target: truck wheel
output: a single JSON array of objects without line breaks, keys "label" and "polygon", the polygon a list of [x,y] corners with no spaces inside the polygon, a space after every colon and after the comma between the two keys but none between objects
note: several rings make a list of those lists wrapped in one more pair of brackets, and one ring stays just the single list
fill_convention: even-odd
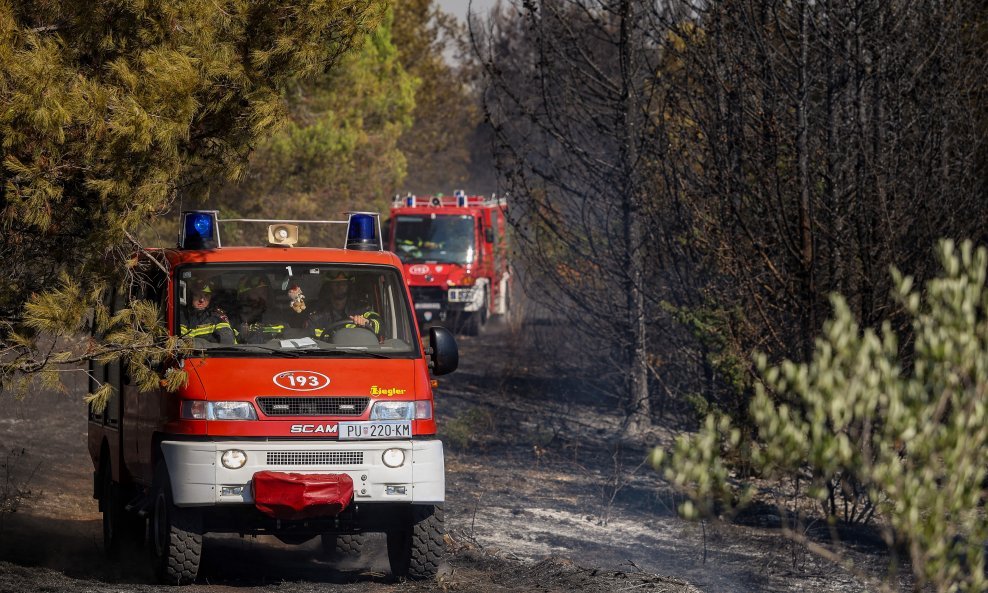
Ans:
[{"label": "truck wheel", "polygon": [[113,558],[117,556],[121,548],[123,515],[125,514],[119,485],[113,481],[108,451],[100,455],[107,461],[101,462],[100,479],[100,498],[99,505],[102,512],[102,520],[104,551],[108,557]]},{"label": "truck wheel", "polygon": [[109,451],[105,449],[101,454],[101,467],[99,475],[99,507],[102,512],[102,520],[104,551],[108,557],[115,558],[128,544],[135,544],[139,547],[143,546],[144,542],[146,524],[144,519],[136,514],[126,510],[126,504],[132,498],[133,492],[119,483],[113,480]]},{"label": "truck wheel", "polygon": [[479,317],[479,326],[484,327],[488,323],[490,315],[490,291],[485,287],[484,292],[483,304],[481,310],[477,314]]},{"label": "truck wheel", "polygon": [[444,532],[444,513],[442,505],[413,505],[401,525],[387,532],[387,544],[390,567],[394,576],[415,579],[433,578],[437,573],[445,551]]},{"label": "truck wheel", "polygon": [[360,556],[362,550],[364,539],[362,535],[358,534],[346,534],[342,535],[327,533],[321,534],[321,543],[324,554],[329,558],[334,559],[355,558]]},{"label": "truck wheel", "polygon": [[203,540],[201,518],[197,511],[176,507],[173,503],[167,470],[162,463],[156,475],[154,496],[153,513],[150,526],[151,552],[153,566],[157,577],[163,583],[174,585],[188,585],[196,579],[200,565]]},{"label": "truck wheel", "polygon": [[480,330],[479,315],[479,311],[477,312],[469,313],[465,314],[466,318],[462,324],[462,333],[467,336],[477,336]]},{"label": "truck wheel", "polygon": [[506,288],[502,293],[501,297],[503,304],[503,312],[497,318],[501,325],[509,325],[511,317],[510,300],[510,293]]},{"label": "truck wheel", "polygon": [[476,336],[480,334],[483,327],[486,323],[488,316],[487,298],[485,297],[484,303],[479,311],[464,314],[466,318],[463,324],[463,334],[467,336]]}]

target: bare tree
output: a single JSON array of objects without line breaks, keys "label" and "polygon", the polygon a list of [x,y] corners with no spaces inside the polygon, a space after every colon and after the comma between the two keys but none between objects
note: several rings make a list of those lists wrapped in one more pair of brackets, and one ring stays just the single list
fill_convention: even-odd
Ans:
[{"label": "bare tree", "polygon": [[597,373],[623,395],[631,431],[652,415],[656,387],[680,400],[692,393],[740,418],[746,418],[754,352],[800,360],[807,356],[829,310],[828,294],[841,291],[864,326],[905,323],[890,295],[889,266],[894,264],[926,279],[935,268],[934,246],[938,237],[980,238],[988,204],[977,197],[984,186],[984,122],[986,85],[985,38],[976,25],[985,15],[975,0],[918,4],[904,0],[827,0],[780,3],[767,0],[674,1],[662,4],[628,0],[548,0],[514,4],[493,18],[481,44],[488,80],[486,110],[492,126],[503,186],[513,194],[512,210],[529,293],[568,327],[581,350],[565,351],[584,362],[590,344]]},{"label": "bare tree", "polygon": [[647,115],[654,98],[649,80],[656,55],[643,50],[648,22],[641,3],[630,0],[553,0],[510,7],[494,19],[483,49],[490,83],[485,105],[494,130],[497,153],[506,188],[513,196],[512,211],[526,271],[528,291],[565,322],[582,344],[592,343],[625,395],[627,433],[638,433],[651,424],[649,389],[649,300],[645,293],[650,278],[644,208],[653,197],[646,174],[654,145],[648,137]]},{"label": "bare tree", "polygon": [[[970,123],[983,111],[985,63],[969,58],[985,42],[970,33],[979,5],[972,1],[922,3],[877,0],[776,3],[768,0],[727,0],[700,5],[687,0],[661,14],[674,32],[666,46],[666,63],[681,64],[681,72],[666,83],[668,120],[689,146],[666,162],[681,182],[690,242],[703,256],[704,268],[715,276],[702,287],[712,318],[720,341],[715,354],[748,372],[751,353],[757,349],[773,356],[806,359],[827,310],[827,295],[836,290],[846,295],[866,327],[899,319],[889,295],[889,266],[895,264],[924,278],[934,269],[933,247],[938,237],[979,237],[988,205],[976,195],[982,175],[976,158],[984,146],[983,133]],[[742,384],[738,411],[745,410]]]}]

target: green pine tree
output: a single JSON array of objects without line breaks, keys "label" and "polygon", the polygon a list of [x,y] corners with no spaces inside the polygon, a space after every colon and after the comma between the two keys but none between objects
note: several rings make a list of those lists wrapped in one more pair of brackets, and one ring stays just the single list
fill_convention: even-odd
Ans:
[{"label": "green pine tree", "polygon": [[244,180],[227,186],[209,202],[224,212],[236,212],[246,217],[312,219],[339,218],[339,213],[353,209],[379,211],[387,209],[391,192],[406,174],[405,159],[397,145],[398,139],[411,124],[411,113],[415,103],[413,81],[399,63],[397,50],[392,41],[392,20],[389,13],[379,27],[369,35],[361,48],[345,57],[333,71],[305,80],[294,81],[284,92],[288,113],[287,125],[259,144]]},{"label": "green pine tree", "polygon": [[[101,318],[98,305],[134,249],[131,237],[180,197],[194,199],[207,194],[216,184],[242,176],[252,150],[287,118],[285,91],[313,76],[334,72],[379,26],[387,11],[384,0],[289,1],[241,0],[25,0],[0,0],[0,214],[3,224],[0,265],[0,388],[8,386],[26,370],[53,378],[53,365],[71,363],[85,357],[127,354],[136,363],[176,346],[150,329],[153,310],[136,302],[111,319]],[[39,333],[49,340],[93,327],[101,340],[68,353],[59,341],[54,354],[37,350]],[[138,333],[121,330],[121,323]]]}]

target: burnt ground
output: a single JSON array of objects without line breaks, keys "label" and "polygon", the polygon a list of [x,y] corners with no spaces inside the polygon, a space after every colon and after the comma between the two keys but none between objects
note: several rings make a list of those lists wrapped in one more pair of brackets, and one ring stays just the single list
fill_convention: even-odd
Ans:
[{"label": "burnt ground", "polygon": [[[744,522],[689,523],[675,516],[676,499],[644,460],[651,446],[671,439],[671,431],[659,428],[636,443],[615,441],[620,419],[612,404],[585,394],[576,376],[559,377],[544,371],[537,354],[519,347],[514,335],[501,327],[476,338],[460,338],[461,370],[440,380],[436,408],[447,449],[447,523],[450,558],[436,582],[395,582],[388,572],[382,537],[370,540],[360,561],[336,566],[321,558],[316,541],[292,547],[270,538],[207,537],[199,583],[183,589],[190,592],[252,590],[279,592],[336,591],[350,592],[451,591],[485,593],[543,591],[608,592],[772,592],[805,591],[843,592],[874,591],[876,584],[790,544],[777,530],[779,519],[770,509],[748,514]],[[36,393],[21,401],[0,393],[0,500],[7,504],[0,509],[0,591],[169,591],[154,583],[142,549],[126,550],[118,562],[109,562],[103,555],[100,516],[92,496],[92,465],[87,452],[83,377],[69,377],[74,386],[67,394]],[[874,538],[862,537],[844,553],[863,575],[880,576],[888,560]]]}]

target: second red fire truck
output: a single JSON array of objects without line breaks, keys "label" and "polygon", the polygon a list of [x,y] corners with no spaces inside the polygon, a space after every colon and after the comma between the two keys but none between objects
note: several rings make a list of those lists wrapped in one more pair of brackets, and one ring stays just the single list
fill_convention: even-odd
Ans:
[{"label": "second red fire truck", "polygon": [[443,324],[467,335],[477,335],[492,315],[507,315],[510,310],[511,276],[507,257],[506,228],[507,205],[503,198],[468,195],[459,189],[452,195],[416,196],[395,196],[390,213],[389,247],[402,261],[413,299],[416,315],[421,325]]}]

